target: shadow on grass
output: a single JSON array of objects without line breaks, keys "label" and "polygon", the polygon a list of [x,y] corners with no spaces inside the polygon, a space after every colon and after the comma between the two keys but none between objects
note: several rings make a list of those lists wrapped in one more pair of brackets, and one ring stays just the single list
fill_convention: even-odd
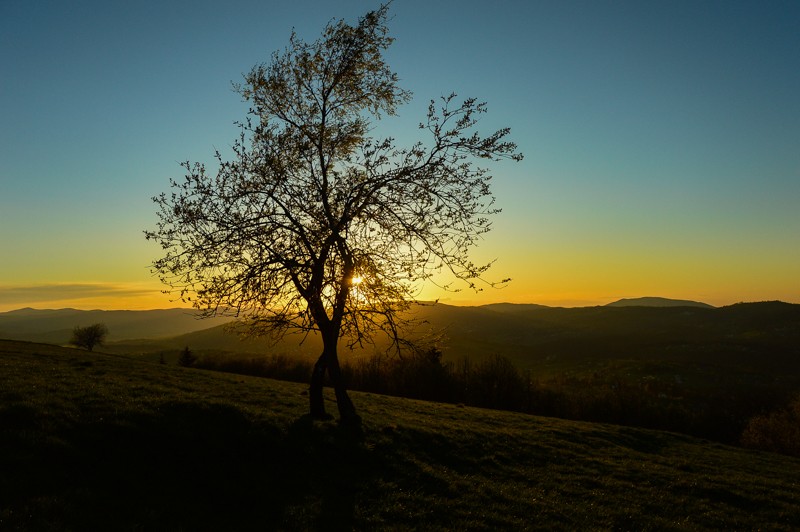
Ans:
[{"label": "shadow on grass", "polygon": [[284,431],[269,422],[253,421],[231,405],[188,403],[163,404],[157,412],[77,425],[55,437],[45,434],[39,439],[29,429],[5,431],[0,441],[0,450],[11,451],[0,460],[6,479],[0,482],[0,524],[26,529],[128,530],[135,529],[213,530],[266,528],[352,529],[356,496],[374,471],[370,456],[357,434],[332,422],[315,422],[304,415]]}]

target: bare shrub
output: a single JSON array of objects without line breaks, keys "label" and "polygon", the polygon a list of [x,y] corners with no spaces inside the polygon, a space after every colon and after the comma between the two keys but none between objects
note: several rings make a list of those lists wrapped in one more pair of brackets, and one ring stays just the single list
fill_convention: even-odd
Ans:
[{"label": "bare shrub", "polygon": [[70,344],[92,351],[95,346],[102,345],[108,333],[108,329],[104,323],[98,323],[84,327],[76,326],[73,330],[72,338],[70,340]]},{"label": "bare shrub", "polygon": [[746,447],[785,454],[800,457],[800,393],[785,407],[767,414],[756,416],[750,419],[741,437],[741,443]]}]

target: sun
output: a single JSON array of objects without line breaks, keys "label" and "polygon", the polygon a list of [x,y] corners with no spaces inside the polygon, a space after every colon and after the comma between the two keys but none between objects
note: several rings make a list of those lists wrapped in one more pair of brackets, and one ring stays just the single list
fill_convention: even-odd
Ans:
[{"label": "sun", "polygon": [[360,284],[363,280],[363,277],[359,276],[353,276],[351,279],[351,285],[355,286],[356,285]]}]

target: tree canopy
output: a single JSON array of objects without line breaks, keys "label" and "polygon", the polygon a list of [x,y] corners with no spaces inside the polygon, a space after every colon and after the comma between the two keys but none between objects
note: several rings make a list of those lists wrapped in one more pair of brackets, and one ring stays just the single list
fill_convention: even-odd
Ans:
[{"label": "tree canopy", "polygon": [[[475,165],[477,160],[522,159],[514,143],[507,140],[508,128],[482,136],[475,128],[487,105],[471,97],[460,101],[455,93],[430,102],[427,115],[419,127],[428,139],[400,148],[392,138],[373,137],[375,121],[392,114],[412,97],[386,63],[383,54],[393,41],[387,29],[388,6],[383,6],[350,25],[342,20],[329,22],[318,41],[307,43],[293,33],[286,48],[273,54],[271,62],[255,66],[236,88],[251,106],[229,159],[216,152],[218,170],[209,173],[202,163],[184,162],[185,179],[171,182],[172,193],[155,197],[160,220],[156,229],[145,234],[160,243],[165,254],[153,266],[171,292],[208,314],[234,313],[255,333],[270,332],[279,336],[290,330],[317,331],[322,335],[324,350],[316,367],[322,375],[327,369],[338,392],[340,414],[352,407],[340,381],[337,347],[340,337],[352,345],[371,340],[376,332],[386,333],[396,346],[403,346],[401,313],[415,300],[422,285],[440,271],[449,272],[454,280],[474,289],[491,264],[474,264],[469,251],[491,227],[491,216],[497,212],[487,169]],[[325,415],[314,391],[322,377],[312,377],[312,414]]]},{"label": "tree canopy", "polygon": [[84,327],[76,326],[73,330],[72,336],[70,340],[70,344],[92,351],[95,346],[102,345],[109,331],[106,325],[102,323],[98,323]]}]

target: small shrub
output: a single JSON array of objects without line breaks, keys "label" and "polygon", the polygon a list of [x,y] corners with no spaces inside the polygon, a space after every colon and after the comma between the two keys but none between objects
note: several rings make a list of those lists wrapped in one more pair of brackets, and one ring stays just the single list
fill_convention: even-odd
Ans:
[{"label": "small shrub", "polygon": [[769,414],[752,417],[742,435],[741,442],[746,447],[800,457],[800,395],[798,395],[785,407]]},{"label": "small shrub", "polygon": [[193,367],[197,361],[197,357],[191,352],[187,345],[181,352],[178,358],[178,365],[185,367]]}]

